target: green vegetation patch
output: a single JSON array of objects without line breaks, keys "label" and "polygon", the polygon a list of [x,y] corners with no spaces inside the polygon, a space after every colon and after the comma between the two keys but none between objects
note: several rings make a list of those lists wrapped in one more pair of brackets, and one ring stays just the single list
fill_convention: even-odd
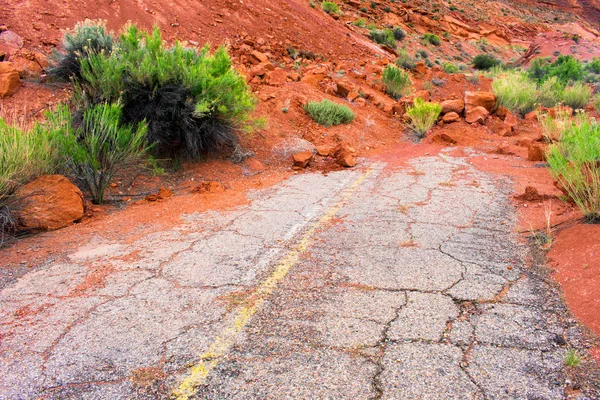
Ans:
[{"label": "green vegetation patch", "polygon": [[318,123],[327,127],[334,125],[347,124],[353,121],[355,117],[355,115],[349,107],[335,103],[329,100],[323,100],[318,102],[312,101],[307,103],[304,107],[305,111]]}]

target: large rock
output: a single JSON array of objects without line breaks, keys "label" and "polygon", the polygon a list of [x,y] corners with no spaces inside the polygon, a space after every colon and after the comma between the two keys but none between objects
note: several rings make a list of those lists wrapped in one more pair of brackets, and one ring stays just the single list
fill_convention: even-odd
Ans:
[{"label": "large rock", "polygon": [[478,107],[482,107],[490,112],[494,109],[496,101],[496,96],[491,92],[477,92],[465,91],[465,106],[467,111],[471,108]]},{"label": "large rock", "polygon": [[463,112],[464,108],[464,101],[460,99],[456,99],[452,100],[446,100],[440,103],[440,104],[442,108],[442,114],[445,114],[453,112],[457,114],[461,114]]},{"label": "large rock", "polygon": [[0,62],[0,98],[8,97],[12,95],[17,91],[21,84],[19,73],[18,71],[11,62]]},{"label": "large rock", "polygon": [[467,123],[472,124],[477,123],[484,124],[490,112],[485,108],[481,106],[477,106],[475,107],[467,108],[465,119]]},{"label": "large rock", "polygon": [[66,178],[60,175],[46,175],[38,178],[20,188],[17,192],[18,203],[22,205],[16,213],[19,229],[29,231],[58,229],[69,225],[81,219],[84,215],[84,200],[81,191]]}]

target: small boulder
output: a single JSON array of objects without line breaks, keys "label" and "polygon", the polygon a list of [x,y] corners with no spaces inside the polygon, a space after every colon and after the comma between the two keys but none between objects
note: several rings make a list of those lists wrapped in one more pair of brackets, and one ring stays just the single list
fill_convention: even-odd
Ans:
[{"label": "small boulder", "polygon": [[293,167],[299,169],[303,169],[307,167],[313,159],[313,153],[309,150],[293,154]]},{"label": "small boulder", "polygon": [[280,68],[277,68],[272,71],[267,73],[267,77],[266,80],[267,84],[268,84],[272,86],[280,86],[286,83],[287,79],[287,73],[284,69]]},{"label": "small boulder", "polygon": [[340,97],[347,98],[351,92],[352,92],[356,91],[354,86],[349,83],[350,82],[344,81],[340,81],[336,83],[336,94],[340,96]]},{"label": "small boulder", "polygon": [[221,193],[225,191],[225,187],[221,182],[215,181],[204,181],[194,190],[200,193]]},{"label": "small boulder", "polygon": [[348,168],[352,167],[356,165],[356,161],[353,155],[353,150],[347,146],[340,144],[332,152],[337,164],[343,167]]},{"label": "small boulder", "polygon": [[491,92],[476,92],[466,91],[465,94],[465,100],[464,100],[467,111],[471,108],[479,107],[483,107],[489,112],[493,111],[496,101],[496,96]]},{"label": "small boulder", "polygon": [[460,99],[457,99],[453,100],[446,100],[440,103],[440,104],[442,108],[442,114],[445,114],[453,112],[453,113],[460,114],[463,112],[464,108],[464,101]]},{"label": "small boulder", "polygon": [[391,112],[393,115],[397,115],[401,117],[405,115],[406,109],[405,103],[401,102],[397,102],[399,103],[394,103],[391,107]]},{"label": "small boulder", "polygon": [[320,156],[324,157],[328,157],[330,155],[331,151],[331,150],[328,146],[324,146],[324,145],[322,146],[316,146],[316,153]]},{"label": "small boulder", "polygon": [[528,160],[536,162],[542,162],[546,161],[545,151],[543,146],[540,144],[535,144],[531,145],[528,150]]},{"label": "small boulder", "polygon": [[18,203],[22,205],[16,213],[19,229],[25,231],[54,230],[67,226],[81,219],[84,215],[84,199],[80,190],[65,177],[60,175],[44,175],[18,189],[16,194]]},{"label": "small boulder", "polygon": [[251,56],[254,62],[258,64],[259,63],[268,62],[268,57],[263,53],[256,51],[252,51]]},{"label": "small boulder", "polygon": [[157,193],[151,194],[147,196],[146,196],[145,200],[150,201],[148,202],[153,202],[166,199],[167,198],[172,197],[174,194],[172,190],[162,187],[160,187]]},{"label": "small boulder", "polygon": [[472,124],[476,123],[483,124],[485,123],[485,121],[489,114],[489,111],[485,108],[481,106],[475,106],[477,107],[467,108],[466,116],[465,119],[467,123]]},{"label": "small boulder", "polygon": [[351,102],[359,98],[360,94],[360,93],[356,91],[351,91],[353,92],[348,93],[347,98],[347,100]]},{"label": "small boulder", "polygon": [[518,119],[509,111],[508,110],[504,119],[504,123],[514,132],[516,128],[518,123]]},{"label": "small boulder", "polygon": [[417,74],[424,75],[427,71],[428,69],[425,63],[421,61],[422,62],[417,62],[414,68],[414,70]]},{"label": "small boulder", "polygon": [[456,122],[460,120],[460,115],[455,112],[448,112],[442,117],[442,121],[445,123],[451,123]]},{"label": "small boulder", "polygon": [[13,65],[11,62],[0,62],[0,98],[8,97],[13,95],[19,88],[21,84],[19,73],[17,69]]},{"label": "small boulder", "polygon": [[510,111],[504,107],[503,106],[499,106],[495,112],[495,113],[500,119],[505,120],[506,117]]}]

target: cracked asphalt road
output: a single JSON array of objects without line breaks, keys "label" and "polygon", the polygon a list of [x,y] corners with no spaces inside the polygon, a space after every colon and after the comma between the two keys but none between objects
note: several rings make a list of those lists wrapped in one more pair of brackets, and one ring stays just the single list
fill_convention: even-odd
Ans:
[{"label": "cracked asphalt road", "polygon": [[525,265],[526,248],[516,240],[516,217],[509,200],[510,183],[477,171],[464,159],[442,155],[413,159],[408,166],[395,167],[379,164],[331,173],[298,175],[276,187],[252,194],[252,204],[222,213],[213,212],[184,216],[181,225],[128,244],[108,242],[99,237],[69,256],[69,262],[49,262],[14,280],[2,282],[0,313],[0,399],[165,399],[169,398],[234,399],[563,399],[567,379],[563,365],[565,328],[560,320],[565,308],[554,288],[529,273]]}]

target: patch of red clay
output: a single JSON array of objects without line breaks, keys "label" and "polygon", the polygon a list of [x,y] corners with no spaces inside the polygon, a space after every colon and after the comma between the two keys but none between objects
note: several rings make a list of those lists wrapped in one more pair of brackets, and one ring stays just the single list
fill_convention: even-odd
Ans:
[{"label": "patch of red clay", "polygon": [[[600,336],[600,225],[580,224],[559,231],[554,240],[553,246],[548,255],[554,270],[553,276],[562,286],[567,304],[577,318],[593,331]],[[600,348],[595,350],[594,354],[597,360],[600,361]]]}]

